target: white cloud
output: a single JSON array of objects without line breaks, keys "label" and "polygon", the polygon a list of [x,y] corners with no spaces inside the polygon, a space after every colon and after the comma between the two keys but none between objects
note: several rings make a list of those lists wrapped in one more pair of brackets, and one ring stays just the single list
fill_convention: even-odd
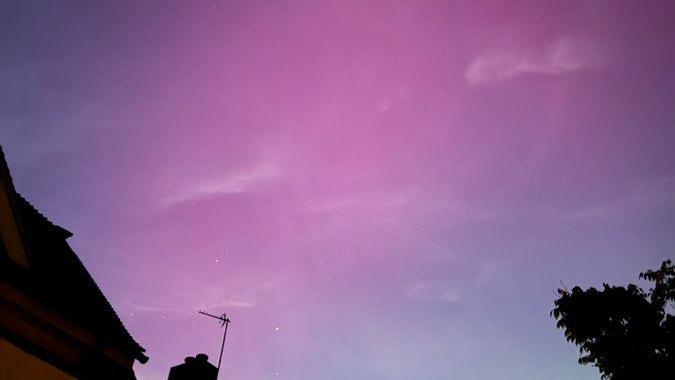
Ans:
[{"label": "white cloud", "polygon": [[250,287],[225,292],[219,287],[215,287],[198,283],[191,284],[190,289],[176,293],[175,298],[165,304],[155,303],[123,303],[115,305],[115,309],[126,315],[141,314],[156,314],[164,316],[194,315],[198,310],[219,312],[223,310],[255,308],[259,303],[259,299],[278,287],[272,282],[264,282]]},{"label": "white cloud", "polygon": [[256,306],[257,302],[253,299],[241,298],[229,298],[224,296],[218,297],[211,296],[197,302],[193,302],[187,301],[178,306],[154,304],[126,304],[116,305],[116,309],[130,315],[147,313],[148,314],[171,315],[188,315],[196,313],[197,310],[218,310],[236,308],[251,308]]},{"label": "white cloud", "polygon": [[192,291],[185,293],[188,299],[198,299],[199,301],[193,308],[207,311],[218,310],[233,308],[251,308],[256,306],[261,298],[268,294],[277,290],[278,286],[270,281],[253,284],[255,285],[236,290],[231,290],[226,293],[219,287],[215,287],[208,285],[194,285]]},{"label": "white cloud", "polygon": [[588,48],[579,43],[567,38],[562,38],[547,45],[539,51],[533,52],[504,52],[488,54],[477,58],[468,66],[465,72],[465,78],[470,85],[508,80],[523,74],[542,74],[553,75],[585,69],[593,65],[590,52]]},{"label": "white cloud", "polygon": [[129,305],[125,305],[124,309],[132,310],[133,312],[140,313],[170,314],[175,314],[192,312],[192,310],[188,310],[184,308],[175,307],[158,305],[152,304],[131,304]]},{"label": "white cloud", "polygon": [[457,303],[462,301],[462,297],[456,289],[450,289],[448,290],[447,290],[441,294],[439,300],[446,303]]},{"label": "white cloud", "polygon": [[638,212],[651,209],[661,209],[675,205],[675,177],[663,177],[651,181],[647,181],[626,192],[618,198],[596,204],[583,208],[563,213],[555,218],[561,221],[576,221],[582,219],[615,218],[620,217],[625,217]]},{"label": "white cloud", "polygon": [[310,202],[310,207],[311,211],[319,213],[333,212],[352,206],[358,202],[354,199],[344,198],[346,199],[339,199],[331,200],[324,202],[318,202],[314,201]]},{"label": "white cloud", "polygon": [[388,194],[378,193],[360,193],[354,192],[354,193],[320,199],[309,199],[307,202],[307,207],[310,212],[317,213],[333,213],[349,209],[354,209],[370,213],[377,212],[382,212],[399,208],[405,206],[413,197],[408,193],[400,192],[396,192]]},{"label": "white cloud", "polygon": [[215,302],[203,302],[199,304],[198,308],[205,310],[211,310],[227,308],[249,308],[253,307],[257,305],[256,301],[252,300],[240,299],[242,300],[234,299],[222,299]]},{"label": "white cloud", "polygon": [[451,288],[442,288],[438,286],[434,286],[432,283],[425,281],[421,281],[414,284],[404,291],[404,297],[411,300],[420,301],[424,301],[444,303],[458,303],[462,301],[461,295],[457,289]]},{"label": "white cloud", "polygon": [[269,163],[264,163],[245,170],[241,170],[229,173],[220,178],[211,179],[198,182],[183,190],[170,195],[163,199],[163,204],[169,206],[219,195],[227,195],[243,193],[261,181],[274,178],[280,175],[277,165]]}]

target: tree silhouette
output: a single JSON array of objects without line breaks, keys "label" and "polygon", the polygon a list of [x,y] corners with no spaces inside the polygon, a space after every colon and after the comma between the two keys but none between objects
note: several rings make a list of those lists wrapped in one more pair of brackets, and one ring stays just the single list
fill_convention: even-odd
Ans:
[{"label": "tree silhouette", "polygon": [[647,292],[637,286],[630,283],[627,287],[617,287],[604,284],[602,290],[591,288],[584,290],[577,286],[570,291],[563,289],[557,290],[560,295],[551,314],[557,321],[557,327],[563,329],[566,339],[580,347],[579,364],[597,366],[603,379],[614,380],[659,379],[672,379],[675,374],[675,317],[673,313],[673,304],[675,300],[675,267],[671,261],[667,259],[658,270],[641,273],[639,277],[654,284]]}]

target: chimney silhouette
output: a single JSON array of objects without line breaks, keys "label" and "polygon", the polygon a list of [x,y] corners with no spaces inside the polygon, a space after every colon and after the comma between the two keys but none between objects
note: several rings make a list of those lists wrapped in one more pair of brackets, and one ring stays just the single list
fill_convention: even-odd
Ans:
[{"label": "chimney silhouette", "polygon": [[216,380],[218,371],[216,366],[208,362],[208,355],[201,353],[196,355],[196,357],[186,357],[184,363],[171,368],[169,373],[168,380]]}]

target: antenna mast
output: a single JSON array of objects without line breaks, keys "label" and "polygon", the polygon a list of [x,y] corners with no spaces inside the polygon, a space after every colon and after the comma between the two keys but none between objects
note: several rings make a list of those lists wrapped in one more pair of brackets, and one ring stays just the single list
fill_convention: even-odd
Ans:
[{"label": "antenna mast", "polygon": [[207,312],[199,311],[199,314],[218,320],[220,323],[221,327],[224,327],[224,332],[220,352],[217,369],[216,378],[217,380],[222,360],[222,357],[224,349],[228,326],[230,322],[230,320],[224,312],[222,315],[215,315]]}]

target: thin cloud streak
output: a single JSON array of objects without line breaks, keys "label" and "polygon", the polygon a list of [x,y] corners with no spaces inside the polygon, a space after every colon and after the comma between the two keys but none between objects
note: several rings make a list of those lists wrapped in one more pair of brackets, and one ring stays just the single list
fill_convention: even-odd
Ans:
[{"label": "thin cloud streak", "polygon": [[230,173],[220,178],[211,179],[198,182],[184,190],[165,197],[162,201],[162,206],[169,207],[188,202],[200,200],[216,196],[223,196],[244,193],[259,182],[275,178],[280,175],[280,171],[277,165],[269,163],[262,163],[250,169]]},{"label": "thin cloud streak", "polygon": [[576,221],[580,219],[587,219],[610,218],[623,217],[650,209],[668,209],[675,206],[675,177],[663,177],[635,188],[616,199],[563,214],[557,218],[561,221]]},{"label": "thin cloud streak", "polygon": [[579,43],[567,38],[562,38],[548,45],[538,52],[504,52],[484,55],[477,58],[468,66],[465,72],[465,79],[471,85],[475,85],[502,81],[511,79],[524,74],[533,74],[556,75],[581,70],[593,66],[592,60],[586,49]]},{"label": "thin cloud streak", "polygon": [[462,297],[458,289],[452,288],[440,288],[427,281],[418,281],[404,291],[403,296],[404,298],[415,301],[420,301],[435,302],[453,304],[462,302]]}]

